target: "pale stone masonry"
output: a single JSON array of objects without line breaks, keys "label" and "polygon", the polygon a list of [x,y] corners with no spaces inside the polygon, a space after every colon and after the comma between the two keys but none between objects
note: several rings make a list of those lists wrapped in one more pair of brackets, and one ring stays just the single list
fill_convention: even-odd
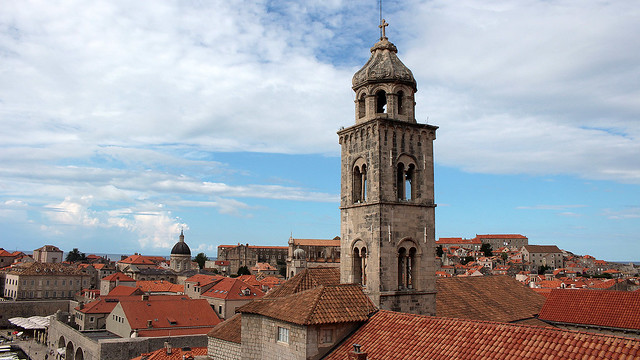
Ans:
[{"label": "pale stone masonry", "polygon": [[211,359],[230,360],[241,360],[241,344],[233,342],[227,341],[213,337],[208,337],[208,355]]},{"label": "pale stone masonry", "polygon": [[416,83],[410,70],[398,59],[396,47],[383,36],[371,50],[371,59],[353,76],[353,89],[356,93],[356,124],[338,132],[342,155],[341,170],[341,253],[340,266],[342,283],[360,283],[376,305],[383,309],[421,314],[435,315],[435,221],[433,143],[437,126],[416,123],[414,94],[417,90]]}]

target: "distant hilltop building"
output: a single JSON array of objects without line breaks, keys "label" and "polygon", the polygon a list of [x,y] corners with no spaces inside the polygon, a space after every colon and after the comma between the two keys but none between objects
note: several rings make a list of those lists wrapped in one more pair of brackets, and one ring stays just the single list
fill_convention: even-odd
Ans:
[{"label": "distant hilltop building", "polygon": [[436,242],[436,246],[440,246],[447,248],[451,246],[456,246],[470,250],[474,250],[479,251],[483,243],[484,244],[490,244],[492,249],[495,250],[502,248],[502,247],[515,248],[519,249],[523,246],[528,245],[528,238],[519,234],[489,234],[485,235],[476,235],[476,237],[471,239],[452,237],[441,237]]},{"label": "distant hilltop building", "polygon": [[236,274],[241,266],[245,266],[249,269],[259,263],[268,263],[274,267],[283,267],[286,263],[289,246],[255,246],[247,244],[239,244],[235,245],[218,245],[217,261],[228,261],[228,274]]},{"label": "distant hilltop building", "polygon": [[34,250],[32,256],[34,261],[44,263],[59,263],[63,261],[63,251],[57,247],[52,245],[46,245],[42,247]]}]

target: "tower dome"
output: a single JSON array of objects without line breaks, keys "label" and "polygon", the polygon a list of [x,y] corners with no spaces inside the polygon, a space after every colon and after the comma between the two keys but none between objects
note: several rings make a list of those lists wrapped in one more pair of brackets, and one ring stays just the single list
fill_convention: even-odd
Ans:
[{"label": "tower dome", "polygon": [[297,259],[306,259],[306,255],[304,250],[300,248],[299,248],[294,251],[294,258]]},{"label": "tower dome", "polygon": [[371,48],[371,56],[365,65],[353,75],[352,84],[354,90],[368,84],[385,83],[391,82],[396,83],[403,83],[412,88],[414,92],[417,91],[417,86],[416,81],[410,69],[403,64],[401,60],[397,57],[397,49],[395,45],[389,41],[387,37],[383,35],[379,41]]},{"label": "tower dome", "polygon": [[191,255],[191,252],[189,247],[184,241],[184,235],[182,230],[181,229],[181,234],[179,240],[174,246],[171,251],[171,255]]}]

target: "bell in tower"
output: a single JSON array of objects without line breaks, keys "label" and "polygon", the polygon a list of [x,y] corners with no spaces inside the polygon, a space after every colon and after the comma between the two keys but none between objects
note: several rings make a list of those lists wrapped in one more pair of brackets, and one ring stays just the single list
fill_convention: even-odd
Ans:
[{"label": "bell in tower", "polygon": [[437,126],[416,123],[414,97],[417,87],[413,73],[397,58],[397,47],[386,38],[386,22],[382,19],[380,40],[371,48],[371,56],[365,65],[353,76],[352,87],[356,94],[355,107],[355,124],[338,132],[341,149],[341,283],[360,283],[374,303],[382,309],[420,314],[435,315],[435,216],[433,143]]}]

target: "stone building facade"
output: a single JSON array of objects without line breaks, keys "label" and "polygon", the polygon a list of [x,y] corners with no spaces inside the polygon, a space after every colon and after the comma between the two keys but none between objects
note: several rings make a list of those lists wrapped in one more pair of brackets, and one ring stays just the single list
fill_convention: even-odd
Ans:
[{"label": "stone building facade", "polygon": [[305,268],[322,267],[340,267],[340,253],[341,241],[339,236],[333,239],[297,239],[290,237],[288,241],[288,248],[286,277],[290,278],[294,276]]},{"label": "stone building facade", "polygon": [[527,262],[531,264],[532,270],[541,266],[546,266],[551,269],[555,269],[564,267],[564,263],[563,252],[556,245],[527,245],[522,247],[521,252],[523,262]]},{"label": "stone building facade", "polygon": [[287,258],[288,250],[288,246],[254,246],[247,244],[240,244],[236,245],[218,245],[217,261],[229,261],[228,269],[230,274],[236,274],[241,266],[253,267],[257,262],[265,262],[275,267],[279,267],[284,266]]},{"label": "stone building facade", "polygon": [[490,244],[493,250],[496,250],[503,247],[506,247],[519,249],[528,244],[528,238],[522,235],[518,234],[487,234],[485,235],[476,235],[475,239],[479,240],[483,244]]},{"label": "stone building facade", "polygon": [[416,82],[411,72],[397,57],[397,48],[383,36],[371,49],[371,59],[353,76],[353,89],[355,93],[355,124],[338,132],[342,155],[341,168],[341,283],[361,283],[374,303],[382,309],[422,314],[435,314],[435,223],[433,143],[437,126],[416,123],[414,94],[417,90]]},{"label": "stone building facade", "polygon": [[42,247],[34,250],[32,255],[33,259],[37,262],[48,263],[59,263],[63,261],[63,251],[57,247],[52,245],[46,245]]},{"label": "stone building facade", "polygon": [[9,270],[5,276],[4,297],[16,300],[33,300],[56,299],[73,299],[76,293],[89,286],[90,277],[84,270],[74,267],[68,266],[58,263],[46,263],[34,262],[22,267],[15,267]]}]

